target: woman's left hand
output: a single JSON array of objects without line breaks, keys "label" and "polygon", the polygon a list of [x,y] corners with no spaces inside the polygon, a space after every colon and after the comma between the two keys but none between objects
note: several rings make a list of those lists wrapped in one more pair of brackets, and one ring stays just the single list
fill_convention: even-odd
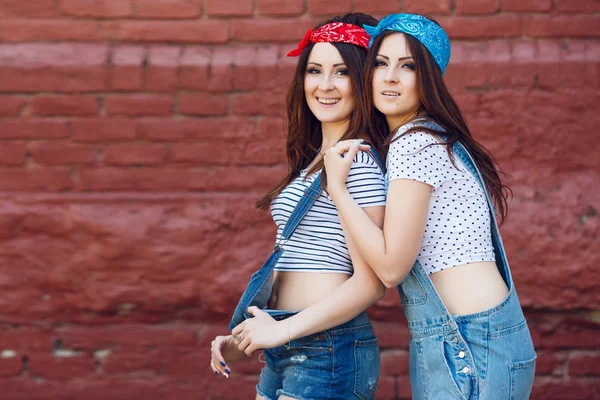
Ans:
[{"label": "woman's left hand", "polygon": [[358,139],[359,140],[347,140],[339,142],[325,153],[324,160],[324,164],[327,175],[327,185],[328,191],[345,188],[349,172],[355,156],[360,150],[367,151],[369,150],[370,146],[362,144],[362,140]]},{"label": "woman's left hand", "polygon": [[268,314],[259,309],[258,307],[253,306],[248,308],[248,312],[255,317],[246,320],[233,329],[232,334],[235,342],[240,350],[245,352],[248,356],[252,355],[254,351],[261,349],[274,348],[282,345],[288,341],[289,335],[286,321],[276,321]]}]

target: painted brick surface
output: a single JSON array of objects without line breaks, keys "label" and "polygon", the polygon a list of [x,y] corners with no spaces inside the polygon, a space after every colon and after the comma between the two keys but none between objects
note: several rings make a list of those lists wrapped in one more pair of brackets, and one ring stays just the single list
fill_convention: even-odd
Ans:
[{"label": "painted brick surface", "polygon": [[[390,12],[424,12],[437,18],[453,39],[453,55],[445,79],[465,114],[475,136],[494,153],[514,194],[502,232],[517,285],[539,355],[533,399],[592,399],[600,397],[600,258],[598,254],[600,226],[600,151],[597,143],[600,123],[600,8],[595,1],[505,0],[383,0],[379,1],[269,0],[59,0],[21,1],[0,1],[0,380],[0,399],[252,399],[261,364],[256,358],[234,366],[230,381],[214,376],[208,366],[210,340],[226,330],[229,315],[250,276],[271,250],[275,229],[269,216],[252,208],[257,198],[276,183],[285,171],[282,115],[287,84],[293,73],[295,60],[284,57],[311,25],[329,15],[361,10],[380,17]],[[407,359],[409,337],[397,294],[392,292],[369,310],[381,344],[383,366],[377,399],[410,399]]]}]

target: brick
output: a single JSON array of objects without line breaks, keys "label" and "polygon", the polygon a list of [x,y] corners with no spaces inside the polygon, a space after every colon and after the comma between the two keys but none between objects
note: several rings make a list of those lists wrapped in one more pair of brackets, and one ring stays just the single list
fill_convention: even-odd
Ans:
[{"label": "brick", "polygon": [[149,164],[158,164],[163,162],[166,157],[167,151],[166,147],[162,145],[144,144],[117,144],[109,145],[105,150],[104,162],[109,165],[126,165]]},{"label": "brick", "polygon": [[375,2],[368,0],[355,0],[355,4],[354,9],[367,14],[374,15],[384,15],[392,13],[399,13],[402,9],[401,5],[401,1],[397,0],[382,0]]},{"label": "brick", "polygon": [[516,37],[521,35],[521,22],[518,16],[508,15],[504,16],[472,18],[466,17],[447,17],[439,18],[438,21],[444,28],[451,39],[484,39],[500,37]]},{"label": "brick", "polygon": [[27,103],[25,99],[21,97],[7,96],[0,96],[0,116],[16,116],[20,114]]},{"label": "brick", "polygon": [[304,2],[301,0],[289,0],[282,2],[279,0],[258,0],[257,5],[258,11],[260,15],[271,16],[296,16],[304,13]]},{"label": "brick", "polygon": [[109,40],[126,41],[153,42],[162,42],[219,44],[226,43],[228,39],[229,31],[228,22],[224,21],[210,20],[199,20],[195,21],[123,21],[107,22],[102,25],[103,36]]},{"label": "brick", "polygon": [[177,356],[171,352],[165,351],[158,351],[144,352],[143,354],[133,353],[125,353],[121,351],[118,351],[108,357],[103,367],[103,372],[109,374],[118,374],[136,372],[149,372],[158,373],[163,370],[165,364],[168,359]]},{"label": "brick", "polygon": [[201,0],[135,0],[135,13],[137,18],[156,18],[171,19],[196,18],[200,16],[201,10]]},{"label": "brick", "polygon": [[51,143],[41,143],[29,146],[29,151],[36,163],[50,165],[95,164],[96,162],[96,157],[92,149],[88,146],[66,143],[49,142]]},{"label": "brick", "polygon": [[503,11],[517,12],[521,12],[534,11],[543,12],[550,11],[553,5],[552,0],[530,0],[526,1],[518,0],[503,0],[502,7]]},{"label": "brick", "polygon": [[0,143],[0,165],[24,165],[25,161],[26,152],[26,148],[25,144],[21,143],[6,142],[2,141]]},{"label": "brick", "polygon": [[62,43],[58,44],[50,43],[20,43],[18,44],[0,44],[0,66],[27,68],[52,67],[93,67],[103,65],[108,61],[109,49],[107,45],[79,43]]},{"label": "brick", "polygon": [[110,18],[129,17],[133,15],[132,1],[128,0],[60,0],[60,8],[63,13],[76,17],[97,18]]},{"label": "brick", "polygon": [[281,94],[277,94],[265,91],[266,92],[256,92],[245,94],[240,94],[234,95],[233,101],[232,110],[235,115],[257,115],[280,116],[284,111],[284,96]]},{"label": "brick", "polygon": [[595,12],[600,11],[600,2],[593,0],[558,0],[557,11],[562,12]]},{"label": "brick", "polygon": [[563,362],[559,356],[555,353],[542,352],[538,352],[537,356],[536,365],[536,374],[541,375],[552,375],[562,366]]},{"label": "brick", "polygon": [[219,16],[223,17],[234,16],[251,16],[253,11],[253,0],[230,0],[226,2],[218,0],[206,0],[206,11],[207,15],[212,16]]},{"label": "brick", "polygon": [[2,344],[3,349],[12,350],[17,352],[28,353],[34,351],[48,351],[52,350],[53,343],[55,336],[52,330],[24,328],[23,327],[16,329],[4,330],[0,330],[0,341]]},{"label": "brick", "polygon": [[600,356],[594,354],[574,356],[569,362],[569,374],[572,376],[600,376]]},{"label": "brick", "polygon": [[96,23],[89,21],[77,21],[55,20],[47,19],[43,20],[27,19],[8,19],[1,22],[0,27],[0,41],[11,42],[73,41],[78,42],[89,41],[98,41],[102,39]]},{"label": "brick", "polygon": [[564,15],[562,16],[531,16],[523,19],[523,32],[527,35],[534,37],[596,37],[600,36],[600,25],[596,16],[590,15]]},{"label": "brick", "polygon": [[308,11],[311,16],[323,16],[342,15],[352,11],[352,0],[308,0],[307,3]]},{"label": "brick", "polygon": [[209,66],[211,54],[209,49],[205,47],[186,47],[181,57],[180,63],[178,87],[180,88],[196,90],[204,90],[208,88],[209,82]]},{"label": "brick", "polygon": [[593,394],[592,383],[588,381],[575,381],[571,379],[570,381],[552,381],[534,386],[531,396],[532,399],[557,400],[585,400],[593,398]]},{"label": "brick", "polygon": [[216,95],[203,93],[205,94],[184,94],[180,95],[179,106],[179,111],[183,114],[191,115],[214,116],[218,116],[227,115],[229,111],[229,99],[227,95]]},{"label": "brick", "polygon": [[142,88],[144,79],[144,72],[143,65],[146,58],[146,49],[140,46],[119,46],[114,49],[112,53],[109,81],[109,88],[117,90],[133,90]]},{"label": "brick", "polygon": [[381,353],[381,370],[380,372],[381,376],[392,375],[408,375],[409,359],[409,355],[407,351],[397,350],[387,350],[382,352]]},{"label": "brick", "polygon": [[404,12],[410,13],[425,14],[436,14],[445,15],[450,14],[451,10],[452,0],[404,0]]},{"label": "brick", "polygon": [[72,132],[72,136],[75,141],[84,142],[108,142],[134,139],[136,135],[135,128],[135,122],[129,119],[111,118],[92,118],[88,119],[75,119],[70,122]]},{"label": "brick", "polygon": [[30,356],[29,366],[29,370],[32,375],[43,377],[44,379],[64,381],[77,377],[83,377],[91,375],[94,370],[94,363],[93,359],[85,356],[63,357],[59,357],[52,355],[41,354],[41,355],[34,354]]},{"label": "brick", "polygon": [[[244,148],[238,143],[212,143],[186,144],[177,144],[173,145],[170,159],[178,163],[184,163],[198,165],[226,165],[231,163],[231,159],[234,158],[234,153],[239,154],[240,152],[240,148]],[[214,151],[215,145],[222,146],[221,148],[225,150],[225,155]]]},{"label": "brick", "polygon": [[68,175],[69,171],[65,168],[24,169],[18,168],[0,168],[0,191],[7,192],[54,192],[63,191],[71,187]]},{"label": "brick", "polygon": [[158,46],[150,48],[148,62],[145,72],[145,89],[152,91],[163,91],[170,92],[175,91],[178,86],[178,68],[181,50],[177,47]]},{"label": "brick", "polygon": [[36,97],[32,100],[32,104],[31,108],[34,115],[45,116],[90,116],[97,115],[99,108],[97,99],[91,96],[69,95],[62,96],[44,96]]},{"label": "brick", "polygon": [[17,376],[21,374],[23,369],[22,362],[22,356],[17,353],[9,357],[0,357],[0,378],[5,377],[12,377]]},{"label": "brick", "polygon": [[139,137],[151,140],[160,141],[194,141],[200,139],[212,141],[235,138],[247,138],[254,137],[255,133],[255,122],[250,118],[205,118],[195,119],[181,119],[175,120],[153,119],[138,120],[136,128]]},{"label": "brick", "polygon": [[57,12],[55,4],[55,0],[44,0],[26,1],[26,2],[19,0],[3,0],[0,4],[0,17],[52,17],[57,15]]},{"label": "brick", "polygon": [[309,21],[292,19],[267,19],[258,18],[250,20],[235,20],[231,22],[232,26],[232,30],[231,39],[246,42],[252,42],[256,41],[271,42],[295,42],[299,41],[313,24]]},{"label": "brick", "polygon": [[474,15],[493,14],[498,12],[500,8],[500,0],[456,0],[456,9],[455,11],[457,15]]},{"label": "brick", "polygon": [[0,67],[0,91],[9,92],[28,92],[32,93],[45,91],[54,92],[71,92],[94,91],[105,90],[108,76],[108,70],[104,67],[53,67],[29,68],[25,69],[20,67]]},{"label": "brick", "polygon": [[66,123],[62,121],[54,121],[39,119],[4,118],[0,120],[0,139],[52,139],[68,137],[69,134],[67,128]]},{"label": "brick", "polygon": [[112,116],[118,115],[133,116],[167,116],[172,114],[173,110],[173,100],[170,96],[164,95],[158,95],[132,94],[130,95],[108,95],[105,99],[105,107],[107,115]]}]

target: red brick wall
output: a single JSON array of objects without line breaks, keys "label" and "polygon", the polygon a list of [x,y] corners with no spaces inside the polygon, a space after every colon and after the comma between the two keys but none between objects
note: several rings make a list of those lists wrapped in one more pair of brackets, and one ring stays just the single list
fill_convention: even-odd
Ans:
[{"label": "red brick wall", "polygon": [[[268,254],[275,234],[269,217],[252,209],[253,200],[276,182],[283,172],[282,97],[296,60],[283,57],[310,25],[329,15],[354,10],[383,15],[390,12],[423,12],[435,16],[453,38],[453,54],[446,78],[477,136],[497,157],[514,192],[509,217],[502,229],[520,296],[540,355],[533,399],[600,399],[600,242],[600,148],[598,144],[600,119],[600,2],[588,0],[0,0],[0,399],[251,399],[260,365],[257,361],[233,367],[232,379],[216,378],[208,368],[208,345],[214,334],[226,332],[227,319],[248,278]],[[396,294],[392,292],[371,310],[381,342],[383,366],[378,399],[410,398],[407,371],[407,333]]]}]

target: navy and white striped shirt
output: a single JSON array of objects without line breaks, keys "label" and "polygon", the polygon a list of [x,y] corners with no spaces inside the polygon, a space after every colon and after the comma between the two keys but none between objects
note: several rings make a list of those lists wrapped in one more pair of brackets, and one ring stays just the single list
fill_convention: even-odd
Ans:
[{"label": "navy and white striped shirt", "polygon": [[[336,273],[354,274],[351,259],[335,205],[327,193],[323,191],[312,207],[307,213],[289,240],[283,244],[284,251],[274,269],[281,271]],[[349,192],[361,207],[384,206],[386,197],[384,175],[375,162],[367,153],[359,152],[353,162],[346,182]],[[273,201],[271,205],[272,216],[278,228],[277,237],[281,240],[281,235],[293,210],[306,189],[314,180],[320,171],[305,179],[305,170],[301,175],[289,184]]]}]

